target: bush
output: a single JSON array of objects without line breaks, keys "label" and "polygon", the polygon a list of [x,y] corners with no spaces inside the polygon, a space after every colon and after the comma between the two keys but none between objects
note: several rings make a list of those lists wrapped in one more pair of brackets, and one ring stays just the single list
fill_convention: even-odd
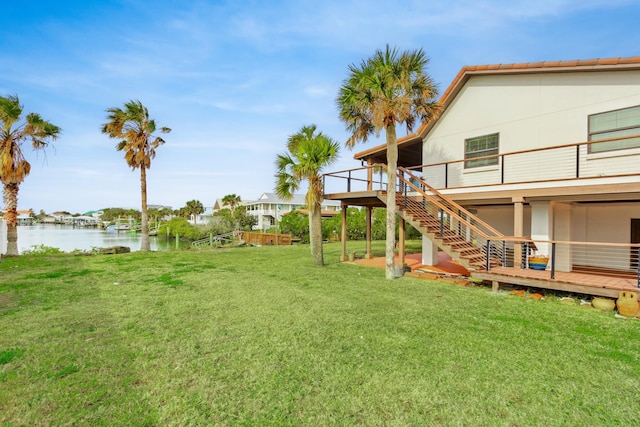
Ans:
[{"label": "bush", "polygon": [[178,235],[182,238],[186,238],[190,240],[197,240],[204,237],[205,233],[202,229],[190,224],[186,218],[174,217],[167,222],[161,225],[158,231],[159,235],[167,235],[173,236]]},{"label": "bush", "polygon": [[58,254],[65,253],[58,248],[47,246],[43,244],[38,245],[33,245],[28,249],[22,252],[22,255],[45,255]]}]

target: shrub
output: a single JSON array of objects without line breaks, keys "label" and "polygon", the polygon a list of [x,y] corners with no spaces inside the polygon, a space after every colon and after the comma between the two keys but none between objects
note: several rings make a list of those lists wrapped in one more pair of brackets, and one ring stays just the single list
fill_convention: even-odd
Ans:
[{"label": "shrub", "polygon": [[65,253],[58,248],[47,246],[43,244],[38,245],[33,245],[28,249],[22,252],[22,255],[45,255],[58,254]]},{"label": "shrub", "polygon": [[204,232],[202,229],[191,224],[185,218],[175,217],[161,225],[158,231],[159,235],[167,235],[173,236],[177,235],[192,240],[197,240],[204,237]]}]

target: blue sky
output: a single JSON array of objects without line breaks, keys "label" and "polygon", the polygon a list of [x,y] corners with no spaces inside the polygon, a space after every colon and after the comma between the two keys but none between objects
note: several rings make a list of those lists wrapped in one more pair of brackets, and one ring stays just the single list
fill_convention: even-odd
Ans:
[{"label": "blue sky", "polygon": [[[26,111],[37,112],[63,129],[62,135],[45,154],[26,153],[33,169],[20,188],[19,209],[67,210],[75,214],[106,207],[140,207],[139,171],[131,171],[114,142],[99,132],[109,107],[120,107],[131,98],[142,101],[158,124],[172,128],[148,172],[148,203],[183,207],[188,200],[198,199],[207,207],[226,194],[236,193],[246,200],[256,199],[261,193],[273,191],[274,157],[285,149],[286,138],[304,125],[315,123],[321,131],[344,144],[348,136],[336,113],[335,98],[350,64],[359,63],[387,44],[406,50],[423,48],[430,58],[428,70],[443,92],[464,65],[640,56],[640,6],[636,0],[505,0],[393,1],[371,0],[316,1],[298,0],[230,1],[118,0],[35,0],[27,2],[4,1],[0,40],[0,95],[18,94]],[[374,141],[351,150],[343,148],[340,160],[331,170],[359,167],[352,154],[378,144]]]}]

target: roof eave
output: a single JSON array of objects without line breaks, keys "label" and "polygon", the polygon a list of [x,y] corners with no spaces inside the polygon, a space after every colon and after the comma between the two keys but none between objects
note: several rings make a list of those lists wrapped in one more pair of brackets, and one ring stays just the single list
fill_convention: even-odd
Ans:
[{"label": "roof eave", "polygon": [[[520,74],[531,74],[543,72],[566,73],[570,72],[583,71],[587,72],[640,70],[640,56],[621,58],[604,58],[585,60],[555,61],[549,61],[530,63],[508,64],[495,64],[472,66],[463,66],[439,100],[444,112],[469,79],[474,76]],[[423,139],[437,122],[438,117],[423,123],[417,131],[398,140],[398,149],[404,143],[411,143],[418,139]],[[386,151],[386,143],[354,154],[354,159],[363,160]]]}]

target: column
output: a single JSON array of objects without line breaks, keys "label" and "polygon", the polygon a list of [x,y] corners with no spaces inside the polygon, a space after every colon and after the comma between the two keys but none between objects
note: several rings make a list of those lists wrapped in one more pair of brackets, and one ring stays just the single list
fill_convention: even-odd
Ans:
[{"label": "column", "polygon": [[398,244],[399,264],[401,268],[404,266],[405,260],[405,254],[406,232],[406,223],[403,218],[399,218],[399,240]]},{"label": "column", "polygon": [[422,241],[422,264],[428,266],[434,266],[438,264],[438,246],[426,237],[423,236]]},{"label": "column", "polygon": [[368,206],[366,208],[366,248],[365,259],[373,259],[372,250],[372,207]]},{"label": "column", "polygon": [[[553,235],[553,203],[549,201],[544,201],[542,202],[530,202],[531,208],[531,237],[534,241],[538,240],[547,241],[551,240]],[[549,243],[543,242],[536,242],[537,249],[537,255],[544,256],[550,256],[551,248]]]},{"label": "column", "polygon": [[[553,209],[553,228],[554,232],[553,237],[553,241],[572,241],[572,237],[571,204],[567,203],[555,203]],[[572,251],[571,245],[565,244],[556,244],[555,257],[555,271],[570,272],[572,268]]]},{"label": "column", "polygon": [[344,202],[341,202],[341,216],[342,220],[341,235],[341,242],[342,248],[340,260],[344,262],[348,260],[347,253],[346,245],[347,235],[347,209],[348,205]]},{"label": "column", "polygon": [[[515,197],[511,199],[514,204],[514,226],[513,237],[523,237],[524,233],[524,197]],[[520,268],[522,261],[522,245],[518,242],[514,242],[514,268]]]}]

